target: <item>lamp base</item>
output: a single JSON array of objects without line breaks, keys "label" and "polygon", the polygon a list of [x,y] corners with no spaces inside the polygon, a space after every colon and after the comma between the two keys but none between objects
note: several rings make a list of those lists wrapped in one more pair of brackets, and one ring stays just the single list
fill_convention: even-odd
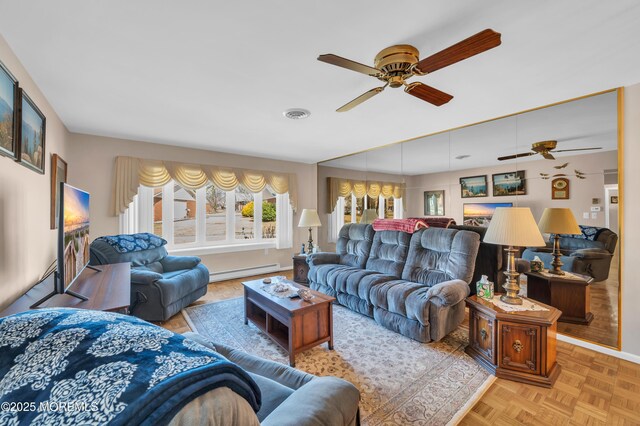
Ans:
[{"label": "lamp base", "polygon": [[523,305],[523,300],[518,295],[520,290],[519,281],[519,274],[516,269],[515,264],[515,254],[519,251],[515,248],[511,246],[505,249],[507,253],[507,267],[503,274],[508,278],[503,286],[506,294],[502,295],[500,299],[507,304],[518,305]]},{"label": "lamp base", "polygon": [[548,273],[555,275],[565,275],[565,272],[560,268],[564,265],[560,258],[562,254],[560,250],[559,238],[558,234],[555,234],[554,239],[554,246],[552,254],[553,258]]},{"label": "lamp base", "polygon": [[308,249],[308,254],[312,254],[313,252],[313,246],[312,233],[312,229],[310,226],[309,231]]}]

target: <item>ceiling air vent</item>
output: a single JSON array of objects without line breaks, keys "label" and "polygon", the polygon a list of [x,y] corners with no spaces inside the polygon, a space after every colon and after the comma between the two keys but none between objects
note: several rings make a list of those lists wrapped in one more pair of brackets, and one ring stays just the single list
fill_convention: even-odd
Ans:
[{"label": "ceiling air vent", "polygon": [[296,120],[308,118],[311,114],[308,110],[300,108],[292,108],[284,111],[283,114],[287,118]]}]

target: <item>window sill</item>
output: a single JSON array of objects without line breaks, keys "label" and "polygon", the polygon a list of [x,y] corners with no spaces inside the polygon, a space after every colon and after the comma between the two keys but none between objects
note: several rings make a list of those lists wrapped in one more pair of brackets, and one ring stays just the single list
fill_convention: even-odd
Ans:
[{"label": "window sill", "polygon": [[240,244],[233,244],[221,245],[203,246],[181,247],[177,248],[175,247],[167,248],[170,255],[203,255],[227,253],[257,250],[276,248],[276,244],[275,241],[264,241],[259,242]]}]

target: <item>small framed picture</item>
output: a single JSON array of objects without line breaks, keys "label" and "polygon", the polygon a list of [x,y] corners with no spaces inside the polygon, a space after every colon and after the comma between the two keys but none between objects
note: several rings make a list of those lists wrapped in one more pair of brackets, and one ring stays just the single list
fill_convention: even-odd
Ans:
[{"label": "small framed picture", "polygon": [[424,216],[444,216],[445,212],[444,205],[444,190],[440,190],[436,191],[424,191]]},{"label": "small framed picture", "polygon": [[493,184],[493,196],[503,196],[526,195],[526,188],[525,171],[522,170],[513,172],[496,174],[492,174]]},{"label": "small framed picture", "polygon": [[0,154],[15,159],[17,158],[18,146],[18,96],[19,87],[17,81],[4,65],[0,61]]},{"label": "small framed picture", "polygon": [[45,170],[45,140],[46,118],[24,91],[20,90],[21,105],[19,133],[20,146],[19,155],[19,161],[27,167],[39,173],[44,174]]},{"label": "small framed picture", "polygon": [[611,196],[610,199],[610,203],[613,204],[617,204],[619,203],[619,199],[618,196]]},{"label": "small framed picture", "polygon": [[461,197],[464,198],[488,197],[487,182],[487,178],[485,174],[481,176],[477,176],[465,177],[460,178],[461,192]]},{"label": "small framed picture", "polygon": [[67,163],[60,157],[56,154],[53,153],[51,163],[51,211],[50,216],[51,218],[50,229],[57,229],[59,213],[59,190],[61,182],[67,183]]}]

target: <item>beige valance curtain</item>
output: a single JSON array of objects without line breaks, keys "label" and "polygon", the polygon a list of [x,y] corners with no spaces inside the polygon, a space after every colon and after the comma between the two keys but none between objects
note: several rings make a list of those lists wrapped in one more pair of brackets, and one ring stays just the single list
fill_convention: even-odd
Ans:
[{"label": "beige valance curtain", "polygon": [[378,198],[381,194],[385,199],[392,198],[403,198],[405,187],[403,183],[391,182],[367,181],[357,181],[343,178],[327,177],[328,185],[328,193],[329,198],[327,208],[327,213],[331,213],[336,205],[339,198],[349,196],[352,194],[357,198],[362,198],[367,195],[373,198]]},{"label": "beige valance curtain", "polygon": [[120,156],[116,157],[112,193],[112,209],[114,216],[123,213],[128,207],[137,193],[140,185],[151,187],[162,187],[173,179],[185,188],[194,190],[204,187],[210,182],[221,190],[228,191],[234,190],[240,185],[254,193],[260,193],[267,185],[277,194],[289,193],[289,200],[295,211],[297,199],[295,174],[214,166],[135,158]]}]

